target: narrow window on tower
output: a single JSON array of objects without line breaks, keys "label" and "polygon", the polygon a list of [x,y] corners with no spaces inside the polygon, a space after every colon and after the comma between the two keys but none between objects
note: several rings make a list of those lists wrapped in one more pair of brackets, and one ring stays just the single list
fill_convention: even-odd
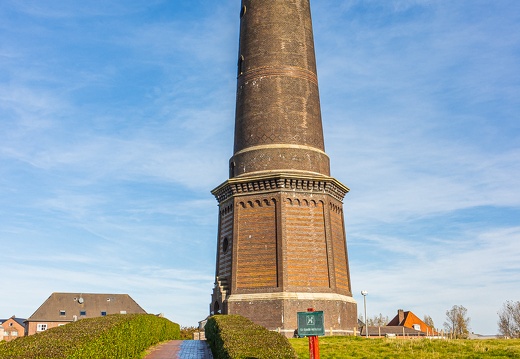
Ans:
[{"label": "narrow window on tower", "polygon": [[243,5],[240,13],[240,18],[242,18],[245,14],[247,10],[246,5]]},{"label": "narrow window on tower", "polygon": [[214,306],[214,311],[213,309],[214,314],[219,314],[221,313],[220,306],[218,302],[219,301],[215,301]]},{"label": "narrow window on tower", "polygon": [[228,249],[229,245],[229,241],[227,237],[225,237],[223,241],[222,247],[223,253],[226,253]]},{"label": "narrow window on tower", "polygon": [[230,178],[234,177],[234,173],[235,167],[236,165],[234,161],[232,161],[230,162],[229,171],[229,176]]},{"label": "narrow window on tower", "polygon": [[239,76],[243,74],[243,68],[244,56],[242,55],[240,55],[238,62],[238,76]]}]

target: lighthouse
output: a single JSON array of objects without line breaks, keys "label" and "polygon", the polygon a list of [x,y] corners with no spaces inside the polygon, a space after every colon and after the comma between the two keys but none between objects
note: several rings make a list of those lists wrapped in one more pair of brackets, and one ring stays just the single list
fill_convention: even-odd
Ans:
[{"label": "lighthouse", "polygon": [[354,334],[357,326],[357,305],[352,295],[343,209],[343,200],[349,189],[330,175],[330,161],[325,151],[310,6],[309,0],[242,0],[240,12],[240,34],[237,64],[237,84],[233,156],[229,159],[229,178],[212,191],[219,207],[215,280],[210,307],[210,313],[242,315],[271,330],[277,330],[290,337],[297,328],[297,313],[312,308],[324,312],[324,323],[327,335],[343,335]]}]

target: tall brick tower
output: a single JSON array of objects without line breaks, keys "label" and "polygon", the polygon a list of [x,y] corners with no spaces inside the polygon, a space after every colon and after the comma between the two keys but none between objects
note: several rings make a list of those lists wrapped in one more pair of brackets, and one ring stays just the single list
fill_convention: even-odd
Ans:
[{"label": "tall brick tower", "polygon": [[310,307],[324,311],[326,334],[351,334],[357,325],[357,306],[352,296],[346,242],[342,201],[349,189],[330,176],[328,155],[324,152],[324,144],[309,0],[242,0],[235,127],[234,153],[229,162],[229,179],[212,191],[219,204],[219,219],[215,285],[212,295],[211,312],[215,313],[243,315],[271,330],[278,330],[291,337],[297,327],[297,313]]}]

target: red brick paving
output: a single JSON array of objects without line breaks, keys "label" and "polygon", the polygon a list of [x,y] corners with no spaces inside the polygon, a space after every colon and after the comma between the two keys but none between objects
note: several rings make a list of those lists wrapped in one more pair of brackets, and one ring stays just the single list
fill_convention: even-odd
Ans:
[{"label": "red brick paving", "polygon": [[211,351],[206,341],[196,340],[174,340],[159,345],[153,348],[150,353],[144,359],[212,359]]}]

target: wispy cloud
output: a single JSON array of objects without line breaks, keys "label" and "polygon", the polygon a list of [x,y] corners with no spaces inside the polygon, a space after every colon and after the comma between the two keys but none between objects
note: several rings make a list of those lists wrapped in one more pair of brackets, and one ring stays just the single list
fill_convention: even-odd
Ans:
[{"label": "wispy cloud", "polygon": [[[454,304],[464,304],[471,312],[474,331],[495,332],[496,311],[506,299],[520,295],[514,273],[518,273],[518,252],[517,246],[520,185],[516,179],[520,174],[518,124],[520,84],[518,59],[519,37],[514,32],[516,19],[511,10],[519,6],[513,2],[499,5],[480,2],[436,3],[417,1],[367,2],[349,1],[341,4],[338,11],[330,12],[327,4],[316,4],[315,22],[323,113],[327,150],[330,155],[333,175],[352,188],[345,200],[347,228],[355,293],[367,288],[371,294],[371,310],[391,316],[400,307],[433,316],[440,327],[444,318],[444,311]],[[316,22],[316,14],[327,21]]]},{"label": "wispy cloud", "polygon": [[[482,232],[468,229],[454,237],[444,239],[441,243],[432,242],[430,237],[422,238],[414,243],[410,241],[404,241],[400,238],[384,237],[377,238],[370,251],[383,252],[387,255],[379,269],[369,261],[365,263],[358,258],[355,262],[353,280],[363,284],[363,290],[368,288],[374,298],[371,304],[371,313],[394,313],[398,308],[405,307],[422,317],[425,313],[432,316],[440,328],[445,317],[444,312],[456,303],[468,307],[474,328],[488,328],[491,333],[495,329],[489,325],[496,322],[496,314],[503,301],[517,296],[517,281],[513,273],[520,271],[520,249],[517,244],[520,237],[520,227],[512,227]],[[470,300],[468,295],[478,299]]]},{"label": "wispy cloud", "polygon": [[[206,316],[213,281],[217,207],[209,191],[227,178],[227,162],[232,152],[239,4],[229,0],[210,5],[194,1],[115,2],[92,5],[7,1],[0,6],[0,139],[0,234],[3,258],[18,263],[17,271],[4,273],[0,284],[11,289],[15,302],[0,298],[0,316],[30,315],[52,291],[129,292],[147,311],[161,312],[187,326]],[[326,149],[331,158],[332,174],[352,189],[344,200],[354,296],[362,289],[369,290],[369,311],[391,316],[398,308],[431,315],[441,327],[445,310],[458,303],[469,308],[473,331],[495,333],[496,313],[503,301],[519,297],[519,189],[520,37],[517,1],[370,1],[312,2]],[[193,313],[182,310],[189,305]]]}]

